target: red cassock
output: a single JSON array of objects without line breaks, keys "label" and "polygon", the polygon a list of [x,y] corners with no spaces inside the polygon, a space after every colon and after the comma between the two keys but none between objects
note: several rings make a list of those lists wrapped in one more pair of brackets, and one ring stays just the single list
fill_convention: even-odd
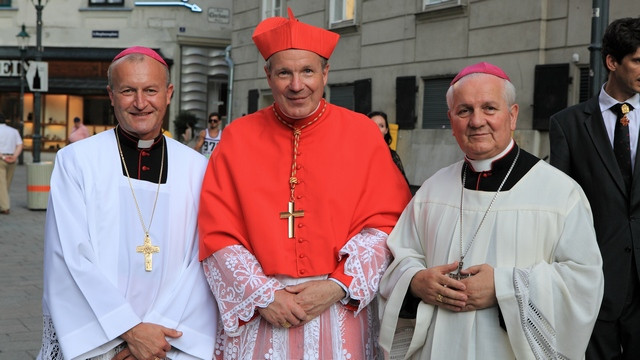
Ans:
[{"label": "red cassock", "polygon": [[[345,243],[364,228],[376,228],[389,234],[411,196],[406,182],[391,158],[388,147],[374,122],[364,115],[327,103],[321,117],[301,131],[296,162],[295,210],[303,210],[305,216],[294,218],[294,238],[288,238],[288,219],[280,217],[281,212],[287,212],[291,194],[289,183],[293,159],[293,131],[276,117],[272,106],[238,119],[226,127],[223,135],[210,160],[203,182],[199,214],[200,260],[225,247],[240,244],[256,256],[266,275],[280,274],[298,278],[327,274],[348,286],[352,279],[343,273],[344,259],[339,260],[338,253]],[[317,112],[305,119],[289,120],[279,111],[280,117],[296,127],[308,123],[322,111],[323,102]]]}]

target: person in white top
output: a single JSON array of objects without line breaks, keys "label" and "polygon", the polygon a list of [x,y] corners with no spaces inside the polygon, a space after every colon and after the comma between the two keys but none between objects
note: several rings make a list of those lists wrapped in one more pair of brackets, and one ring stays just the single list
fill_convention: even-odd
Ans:
[{"label": "person in white top", "polygon": [[217,308],[198,259],[197,216],[201,184],[206,165],[205,159],[184,145],[161,134],[163,119],[173,91],[166,62],[152,49],[132,46],[115,57],[108,71],[108,91],[118,124],[114,130],[103,132],[61,149],[57,154],[53,171],[45,227],[43,318],[43,344],[38,359],[54,360],[63,359],[211,359],[214,349],[217,318]]},{"label": "person in white top", "polygon": [[215,112],[209,115],[208,122],[208,127],[200,131],[197,140],[196,144],[194,147],[195,150],[201,152],[205,157],[209,158],[214,149],[220,141],[221,133],[222,131],[220,127],[220,115]]},{"label": "person in white top", "polygon": [[5,123],[5,116],[0,112],[0,154],[2,154],[0,158],[0,214],[8,215],[10,212],[10,199],[9,192],[16,166],[16,162],[23,149],[23,144],[22,139],[18,131]]},{"label": "person in white top", "polygon": [[442,169],[424,183],[404,211],[387,241],[394,258],[379,284],[382,301],[380,344],[393,357],[418,359],[583,359],[600,306],[604,287],[601,257],[596,240],[589,202],[578,184],[562,172],[520,148],[513,139],[519,108],[515,101],[515,89],[505,72],[493,64],[479,63],[463,69],[454,79],[447,94],[448,113],[453,134],[466,158]]}]

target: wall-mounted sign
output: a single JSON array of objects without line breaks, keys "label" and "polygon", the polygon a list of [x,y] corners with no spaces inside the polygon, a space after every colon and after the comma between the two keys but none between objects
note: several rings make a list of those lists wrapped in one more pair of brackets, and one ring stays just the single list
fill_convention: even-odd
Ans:
[{"label": "wall-mounted sign", "polygon": [[33,91],[48,92],[48,63],[44,62],[30,61],[28,71],[27,69],[26,77],[30,91],[35,92]]},{"label": "wall-mounted sign", "polygon": [[92,33],[92,38],[119,38],[119,31],[117,30],[93,30]]},{"label": "wall-mounted sign", "polygon": [[226,8],[208,8],[207,14],[208,16],[208,21],[211,22],[226,24],[229,24],[230,20],[230,9]]}]

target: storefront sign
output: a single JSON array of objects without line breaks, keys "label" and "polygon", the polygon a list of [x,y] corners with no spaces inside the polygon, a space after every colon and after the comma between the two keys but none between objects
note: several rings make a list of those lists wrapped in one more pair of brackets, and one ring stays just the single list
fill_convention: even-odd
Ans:
[{"label": "storefront sign", "polygon": [[19,77],[20,75],[20,60],[0,60],[0,77]]}]

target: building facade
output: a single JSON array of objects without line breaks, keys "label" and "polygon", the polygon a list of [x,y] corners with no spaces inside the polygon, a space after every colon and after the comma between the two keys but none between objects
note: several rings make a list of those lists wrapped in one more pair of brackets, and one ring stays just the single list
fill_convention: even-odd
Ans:
[{"label": "building facade", "polygon": [[[157,50],[170,66],[172,83],[176,89],[163,126],[174,134],[174,120],[181,111],[187,111],[195,115],[199,122],[196,127],[205,127],[208,112],[216,111],[226,114],[230,68],[227,61],[232,29],[232,0],[188,0],[163,3],[157,1],[139,0],[0,0],[0,88],[0,110],[18,126],[22,125],[26,152],[31,148],[34,123],[34,94],[27,85],[39,82],[40,72],[34,73],[31,65],[36,58],[37,32],[37,5],[41,5],[41,58],[47,65],[45,76],[48,88],[41,93],[41,121],[42,151],[54,151],[66,145],[66,139],[73,126],[73,117],[80,117],[93,133],[114,127],[116,123],[107,92],[107,69],[113,57],[125,48],[136,45],[146,46]],[[29,45],[23,53],[19,50],[17,37],[23,25],[29,36]],[[20,97],[21,84],[25,85],[23,101]],[[22,82],[23,73],[26,81]]]},{"label": "building facade", "polygon": [[302,21],[334,31],[342,36],[330,60],[329,80],[325,95],[330,102],[364,113],[374,110],[386,111],[391,122],[399,124],[397,147],[411,184],[419,185],[438,169],[461,159],[462,155],[452,135],[446,113],[445,93],[453,77],[464,66],[481,61],[491,62],[503,68],[510,76],[516,88],[520,112],[515,138],[522,147],[543,159],[548,156],[548,117],[560,109],[587,99],[590,95],[590,53],[592,13],[607,16],[609,22],[617,18],[640,15],[640,2],[633,0],[611,0],[608,11],[593,12],[593,0],[328,0],[322,1],[288,0],[239,0],[234,2],[233,16],[232,55],[235,66],[232,113],[236,116],[252,112],[273,102],[263,69],[264,62],[251,40],[253,29],[265,17],[274,15],[287,16],[287,6]]}]

